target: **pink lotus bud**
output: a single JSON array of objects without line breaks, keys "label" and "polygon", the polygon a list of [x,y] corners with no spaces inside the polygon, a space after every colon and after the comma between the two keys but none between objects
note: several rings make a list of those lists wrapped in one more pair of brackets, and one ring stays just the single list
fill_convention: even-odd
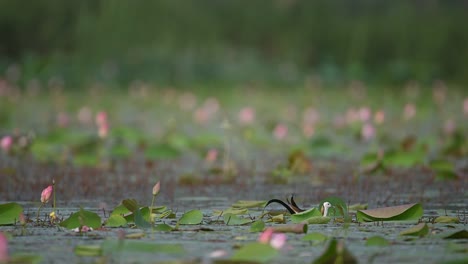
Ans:
[{"label": "pink lotus bud", "polygon": [[108,136],[109,130],[109,125],[107,123],[103,123],[105,124],[100,125],[98,129],[98,136],[101,138],[106,138]]},{"label": "pink lotus bud", "polygon": [[282,248],[285,244],[286,243],[287,237],[284,233],[276,233],[274,234],[273,234],[270,241],[270,245],[274,248],[278,250]]},{"label": "pink lotus bud", "polygon": [[0,145],[3,150],[3,151],[8,152],[12,148],[13,142],[13,137],[11,136],[4,136],[1,140]]},{"label": "pink lotus bud", "polygon": [[245,107],[241,109],[238,116],[240,124],[247,125],[251,124],[254,122],[255,118],[255,109],[251,107]]},{"label": "pink lotus bud", "polygon": [[265,244],[267,244],[269,243],[274,231],[272,228],[266,228],[260,235],[258,239],[258,242]]},{"label": "pink lotus bud", "polygon": [[107,114],[105,111],[100,111],[102,112],[97,113],[95,120],[97,126],[101,126],[108,123]]},{"label": "pink lotus bud", "polygon": [[160,181],[158,181],[154,186],[152,190],[152,192],[153,196],[159,195],[158,194],[160,191]]},{"label": "pink lotus bud", "polygon": [[273,133],[274,137],[278,140],[282,140],[285,139],[288,133],[288,127],[286,125],[282,124],[278,124],[274,129]]},{"label": "pink lotus bud", "polygon": [[383,110],[379,110],[375,113],[374,118],[374,122],[377,124],[382,124],[385,120],[385,112]]},{"label": "pink lotus bud", "polygon": [[218,152],[216,149],[210,149],[207,153],[205,159],[205,161],[211,163],[216,161],[217,160]]},{"label": "pink lotus bud", "polygon": [[5,235],[1,232],[0,233],[0,263],[7,263],[9,259],[8,250],[8,241]]},{"label": "pink lotus bud", "polygon": [[314,125],[309,123],[304,123],[302,128],[304,136],[307,138],[311,138],[314,135],[315,131]]},{"label": "pink lotus bud", "polygon": [[41,202],[45,204],[46,203],[49,201],[53,192],[53,187],[54,186],[50,185],[42,191],[41,196]]},{"label": "pink lotus bud", "polygon": [[366,107],[362,107],[359,109],[359,113],[358,113],[360,121],[362,122],[366,122],[371,118],[372,114],[370,108]]}]

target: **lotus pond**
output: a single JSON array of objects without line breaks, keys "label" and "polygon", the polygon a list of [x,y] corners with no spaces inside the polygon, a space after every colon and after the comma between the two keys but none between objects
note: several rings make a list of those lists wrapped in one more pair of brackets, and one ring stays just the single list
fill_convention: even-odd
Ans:
[{"label": "lotus pond", "polygon": [[[372,89],[356,82],[345,88],[326,89],[314,83],[288,90],[259,88],[253,84],[225,90],[163,88],[140,82],[133,83],[125,93],[98,84],[79,92],[64,91],[61,83],[51,83],[46,87],[29,86],[22,89],[4,84],[0,94],[0,138],[0,263],[207,263],[466,263],[468,259],[467,203],[468,151],[468,93],[462,89],[451,89],[441,82],[429,88],[411,84],[403,88]],[[332,204],[325,215],[322,210],[325,202]],[[290,213],[284,206],[295,209]]]}]

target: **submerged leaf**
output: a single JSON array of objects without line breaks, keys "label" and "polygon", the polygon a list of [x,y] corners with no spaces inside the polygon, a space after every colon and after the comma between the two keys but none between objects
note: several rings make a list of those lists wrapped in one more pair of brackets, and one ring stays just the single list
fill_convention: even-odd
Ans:
[{"label": "submerged leaf", "polygon": [[203,213],[199,210],[190,210],[183,214],[181,218],[179,220],[179,224],[184,225],[196,225],[201,223],[203,219]]},{"label": "submerged leaf", "polygon": [[416,204],[411,204],[389,207],[365,210],[358,210],[356,214],[357,220],[360,222],[385,221],[394,221],[417,220],[422,216],[423,212],[422,206],[418,203],[414,203]]},{"label": "submerged leaf", "polygon": [[277,256],[279,252],[274,248],[268,244],[259,243],[255,241],[254,243],[246,244],[232,255],[231,260],[237,261],[238,263],[247,262],[262,262],[260,263],[266,262],[272,259]]},{"label": "submerged leaf", "polygon": [[429,233],[429,229],[426,223],[421,223],[400,232],[400,235],[405,236],[417,236],[422,237],[428,234]]}]

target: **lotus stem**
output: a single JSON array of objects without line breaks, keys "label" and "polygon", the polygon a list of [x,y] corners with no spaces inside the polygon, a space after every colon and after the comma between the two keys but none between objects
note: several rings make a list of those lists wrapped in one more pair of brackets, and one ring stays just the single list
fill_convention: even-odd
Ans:
[{"label": "lotus stem", "polygon": [[307,224],[301,223],[302,224],[297,224],[287,225],[275,226],[271,228],[274,230],[274,232],[283,233],[291,233],[300,234],[307,233],[308,228]]}]

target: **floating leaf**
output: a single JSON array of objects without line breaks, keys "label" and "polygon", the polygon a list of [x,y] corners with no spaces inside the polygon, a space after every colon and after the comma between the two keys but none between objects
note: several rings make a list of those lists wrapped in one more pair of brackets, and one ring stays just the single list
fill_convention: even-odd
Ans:
[{"label": "floating leaf", "polygon": [[111,214],[111,216],[114,215],[118,215],[122,216],[130,213],[132,212],[126,208],[125,205],[121,204],[114,208],[114,209]]},{"label": "floating leaf", "polygon": [[199,210],[190,210],[183,214],[181,218],[179,220],[179,224],[184,225],[196,225],[201,223],[203,219],[203,213]]},{"label": "floating leaf", "polygon": [[90,227],[94,229],[99,228],[101,225],[101,218],[96,213],[89,211],[87,211],[82,208],[79,209],[81,210],[75,213],[71,214],[69,218],[61,222],[60,225],[68,229],[78,228],[82,226],[86,226]]},{"label": "floating leaf", "polygon": [[265,223],[263,221],[259,220],[254,222],[253,222],[250,229],[250,232],[260,232],[264,231],[265,227]]},{"label": "floating leaf", "polygon": [[298,213],[291,215],[291,221],[295,223],[298,223],[306,221],[311,218],[314,217],[320,217],[322,216],[320,211],[316,208],[312,208],[303,212]]},{"label": "floating leaf", "polygon": [[262,263],[270,260],[277,256],[279,252],[270,245],[256,242],[247,244],[242,247],[238,250],[232,255],[231,260],[236,261],[240,263],[245,262],[258,262]]},{"label": "floating leaf", "polygon": [[336,239],[332,239],[334,240],[331,240],[327,248],[323,254],[317,259],[313,261],[313,264],[318,264],[341,263],[347,263],[352,264],[357,263],[357,261],[354,256],[350,253],[344,245],[344,241],[337,241]]},{"label": "floating leaf", "polygon": [[151,226],[150,219],[150,215],[149,208],[147,207],[143,207],[145,208],[137,209],[134,213],[134,219],[135,225],[139,228],[150,228]]},{"label": "floating leaf", "polygon": [[449,235],[444,237],[444,239],[468,239],[468,231],[466,230],[459,230],[461,231],[457,231]]},{"label": "floating leaf", "polygon": [[307,219],[307,223],[310,224],[326,224],[330,222],[331,220],[331,218],[330,217],[316,216],[314,217],[310,217],[312,218]]},{"label": "floating leaf", "polygon": [[244,225],[252,222],[252,220],[247,218],[240,217],[236,215],[230,214],[224,214],[224,216],[223,216],[225,224],[230,226],[239,225]]},{"label": "floating leaf", "polygon": [[138,233],[134,233],[126,234],[125,237],[127,239],[140,239],[146,236],[145,233],[140,232]]},{"label": "floating leaf", "polygon": [[174,230],[174,228],[169,225],[165,224],[160,224],[156,225],[153,229],[155,231],[169,232]]},{"label": "floating leaf", "polygon": [[416,220],[420,218],[423,214],[423,207],[418,203],[413,204],[409,204],[397,206],[380,208],[375,209],[363,210],[358,210],[356,214],[357,220],[360,222],[385,221],[395,221]]},{"label": "floating leaf", "polygon": [[312,241],[316,243],[320,243],[325,242],[328,238],[327,236],[321,233],[317,232],[314,232],[307,234],[301,239],[304,241]]},{"label": "floating leaf", "polygon": [[443,216],[438,216],[438,217],[434,219],[434,223],[459,223],[460,221],[461,220],[457,217]]},{"label": "floating leaf", "polygon": [[365,204],[354,204],[349,206],[349,210],[355,210],[353,211],[360,210],[366,210],[368,208],[368,204],[367,203]]},{"label": "floating leaf", "polygon": [[429,229],[426,223],[419,223],[419,224],[407,229],[400,232],[400,235],[405,236],[417,236],[422,237],[428,234],[429,233]]},{"label": "floating leaf", "polygon": [[285,223],[285,219],[284,214],[277,214],[279,215],[275,215],[268,219],[268,222],[283,223]]},{"label": "floating leaf", "polygon": [[111,215],[107,220],[105,224],[105,226],[110,227],[118,227],[126,225],[127,223],[126,219],[123,216],[119,215]]},{"label": "floating leaf", "polygon": [[126,208],[131,212],[135,212],[139,207],[137,201],[134,199],[126,199],[122,201],[122,203],[125,207]]},{"label": "floating leaf", "polygon": [[23,210],[22,206],[16,203],[7,203],[5,204],[0,204],[0,225],[7,225],[14,224],[16,220],[17,222],[19,219],[19,217]]},{"label": "floating leaf", "polygon": [[384,238],[380,236],[373,236],[368,238],[367,238],[366,242],[366,246],[387,246],[391,243],[389,241]]},{"label": "floating leaf", "polygon": [[225,210],[213,210],[213,216],[218,217],[224,214],[228,214],[239,215],[248,214],[248,209],[241,209],[229,208]]},{"label": "floating leaf", "polygon": [[38,255],[33,255],[21,253],[14,253],[6,263],[13,263],[32,264],[41,263],[43,259],[42,260],[42,256]]},{"label": "floating leaf", "polygon": [[75,255],[80,256],[86,256],[91,257],[102,256],[103,252],[102,246],[100,245],[88,245],[84,244],[86,245],[77,245],[74,249],[74,251]]},{"label": "floating leaf", "polygon": [[265,207],[265,206],[267,202],[266,201],[262,201],[244,200],[240,200],[238,201],[231,206],[234,208],[260,208]]}]

